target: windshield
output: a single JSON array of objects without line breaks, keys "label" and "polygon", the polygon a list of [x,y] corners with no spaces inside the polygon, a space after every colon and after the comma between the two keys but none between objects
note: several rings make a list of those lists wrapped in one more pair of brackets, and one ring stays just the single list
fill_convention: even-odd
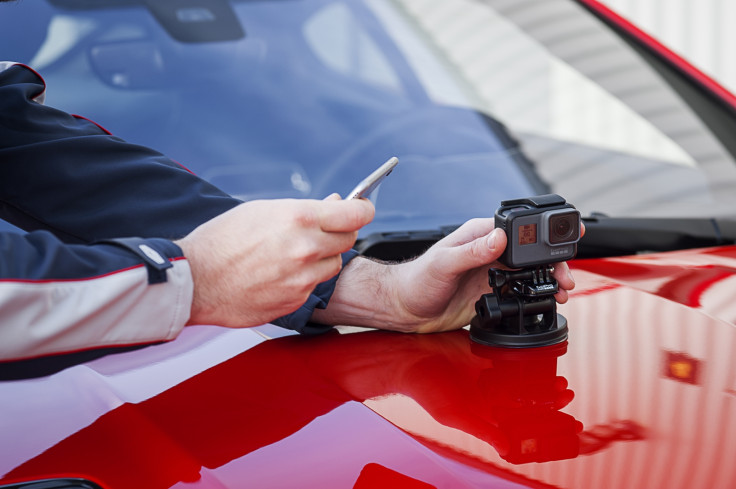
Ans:
[{"label": "windshield", "polygon": [[402,0],[428,44],[444,59],[464,89],[465,98],[472,108],[494,115],[510,128],[527,156],[534,161],[537,172],[554,190],[575,204],[585,215],[598,212],[617,217],[696,217],[734,214],[736,168],[733,158],[668,83],[619,38],[575,3],[560,1],[523,1],[519,2],[455,0],[428,8],[432,1]]},{"label": "windshield", "polygon": [[549,192],[559,193],[586,215],[595,212],[617,217],[662,217],[734,215],[736,168],[732,157],[675,91],[625,43],[574,2],[558,0],[491,1],[459,0],[300,0],[189,2],[185,8],[176,2],[55,0],[48,3],[24,2],[5,6],[0,21],[0,58],[28,63],[43,75],[48,85],[47,104],[93,119],[121,138],[157,149],[226,191],[245,200],[260,198],[323,198],[334,191],[343,194],[390,156],[399,156],[400,164],[374,195],[377,219],[362,232],[435,229],[458,224],[469,218],[492,215],[501,200]]}]

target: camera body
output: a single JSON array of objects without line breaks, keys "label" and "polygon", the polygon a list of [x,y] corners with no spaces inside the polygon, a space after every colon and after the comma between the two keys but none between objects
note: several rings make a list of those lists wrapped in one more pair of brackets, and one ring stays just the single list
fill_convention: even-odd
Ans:
[{"label": "camera body", "polygon": [[495,213],[495,226],[504,230],[507,237],[507,246],[499,261],[510,268],[525,268],[573,259],[577,252],[577,243],[581,236],[581,214],[573,205],[566,203],[565,199],[555,193],[539,196],[503,201]]}]

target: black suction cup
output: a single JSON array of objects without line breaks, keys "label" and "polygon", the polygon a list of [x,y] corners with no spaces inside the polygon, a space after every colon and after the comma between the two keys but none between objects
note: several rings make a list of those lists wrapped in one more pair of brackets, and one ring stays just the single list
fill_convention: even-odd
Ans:
[{"label": "black suction cup", "polygon": [[475,320],[471,323],[470,334],[471,339],[476,342],[484,345],[514,348],[527,348],[548,346],[557,344],[565,341],[568,337],[567,319],[563,316],[557,313],[556,321],[556,325],[548,330],[541,331],[523,332],[519,334],[505,331],[501,328],[485,328],[475,324]]},{"label": "black suction cup", "polygon": [[539,268],[514,271],[494,269],[489,270],[489,281],[494,293],[483,295],[476,303],[476,315],[471,322],[470,336],[473,341],[486,345],[513,348],[525,348],[549,346],[565,341],[568,336],[567,319],[556,312],[556,302],[553,296],[558,290],[557,281],[551,276],[552,266],[544,266]]}]

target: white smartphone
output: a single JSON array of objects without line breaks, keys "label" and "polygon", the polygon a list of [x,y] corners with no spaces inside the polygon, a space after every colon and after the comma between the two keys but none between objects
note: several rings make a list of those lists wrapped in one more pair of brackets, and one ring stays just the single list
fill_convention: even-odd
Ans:
[{"label": "white smartphone", "polygon": [[355,199],[369,196],[378,186],[382,182],[384,178],[390,174],[399,161],[397,157],[392,157],[358,184],[346,197],[346,199]]}]

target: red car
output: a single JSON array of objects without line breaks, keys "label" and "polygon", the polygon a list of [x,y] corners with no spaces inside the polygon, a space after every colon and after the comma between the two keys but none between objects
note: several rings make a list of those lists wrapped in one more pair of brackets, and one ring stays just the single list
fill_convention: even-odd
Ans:
[{"label": "red car", "polygon": [[[187,327],[175,341],[142,347],[87,352],[0,364],[0,488],[402,488],[735,488],[736,353],[736,98],[637,28],[593,0],[442,0],[281,0],[173,3],[169,2],[51,0],[0,5],[0,58],[29,63],[47,79],[50,104],[90,117],[123,138],[160,149],[232,194],[245,198],[322,196],[329,190],[346,191],[389,153],[403,161],[379,189],[376,220],[362,233],[356,246],[365,255],[389,259],[413,257],[468,217],[492,214],[501,200],[551,192],[560,193],[582,212],[587,231],[571,264],[577,284],[567,304],[557,307],[570,328],[566,341],[535,348],[492,347],[471,340],[467,329],[432,335],[410,335],[340,327],[320,337],[300,337],[270,324],[242,331],[210,326]],[[196,130],[210,130],[220,145],[189,137]],[[231,16],[224,25],[213,12],[215,3]],[[196,91],[204,83],[224,83],[221,90]],[[256,175],[264,184],[256,189],[244,185]],[[225,83],[210,73],[227,73]]]}]

